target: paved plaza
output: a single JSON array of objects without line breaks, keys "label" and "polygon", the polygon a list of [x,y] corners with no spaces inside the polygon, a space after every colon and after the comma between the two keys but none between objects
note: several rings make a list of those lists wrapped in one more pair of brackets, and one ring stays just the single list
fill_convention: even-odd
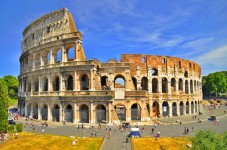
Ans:
[{"label": "paved plaza", "polygon": [[[223,112],[227,110],[227,106],[221,106],[215,109],[208,107],[210,106],[206,106],[202,108],[203,115],[196,115],[196,118],[191,115],[172,117],[166,117],[154,119],[152,123],[148,122],[139,125],[140,130],[145,127],[145,132],[141,133],[142,137],[153,137],[158,131],[161,133],[161,137],[166,137],[189,136],[193,136],[196,130],[212,130],[219,133],[227,131],[227,126],[226,128],[227,120],[227,115]],[[125,131],[120,131],[118,126],[108,125],[102,124],[101,129],[95,127],[90,129],[90,125],[85,125],[85,129],[81,129],[81,123],[79,130],[77,125],[68,122],[65,126],[61,123],[51,122],[45,129],[45,134],[63,135],[70,136],[85,137],[89,137],[93,134],[93,137],[104,137],[104,142],[100,149],[107,150],[125,149],[130,150],[131,147],[130,139],[127,139],[127,135],[129,132],[129,128]],[[36,133],[42,133],[41,123],[43,122],[34,120],[33,121],[29,121],[28,125],[24,129],[23,131],[32,132],[32,128],[30,126],[31,122],[34,124]],[[215,126],[214,122],[207,119],[211,115],[216,115],[219,122],[219,124]],[[156,121],[160,122],[155,129],[153,135],[150,130],[153,128]],[[185,135],[184,130],[185,127],[189,128],[189,134]],[[19,122],[25,123],[25,119],[20,118]],[[109,136],[109,127],[111,129],[112,137]],[[124,147],[123,144],[124,139],[127,142]],[[135,122],[131,125],[134,126],[139,123]],[[183,124],[180,124],[176,121],[181,121]],[[198,119],[200,119],[201,123],[198,122]]]}]

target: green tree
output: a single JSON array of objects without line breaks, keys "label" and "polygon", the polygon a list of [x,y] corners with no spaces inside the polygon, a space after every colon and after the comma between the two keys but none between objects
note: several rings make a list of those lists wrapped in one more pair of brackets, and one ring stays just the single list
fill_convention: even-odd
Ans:
[{"label": "green tree", "polygon": [[19,84],[18,80],[15,76],[7,75],[9,76],[4,76],[2,79],[6,82],[8,89],[9,97],[12,99],[17,99],[18,88]]},{"label": "green tree", "polygon": [[226,144],[223,142],[225,142],[224,139],[225,133],[224,135],[220,134],[214,132],[209,130],[205,131],[200,130],[200,131],[197,132],[195,136],[192,140],[192,146],[193,144],[192,150],[217,150],[217,149],[221,150],[225,148],[226,148]]},{"label": "green tree", "polygon": [[6,83],[5,84],[4,80],[0,79],[0,131],[4,131],[5,132],[7,131],[8,121],[8,89]]}]

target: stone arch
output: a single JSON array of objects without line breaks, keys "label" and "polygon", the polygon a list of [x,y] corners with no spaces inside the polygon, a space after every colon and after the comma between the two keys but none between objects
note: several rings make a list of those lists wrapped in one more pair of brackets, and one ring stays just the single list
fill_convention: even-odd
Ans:
[{"label": "stone arch", "polygon": [[152,76],[158,76],[158,69],[157,68],[154,68],[151,70]]},{"label": "stone arch", "polygon": [[107,86],[108,81],[108,77],[106,76],[101,76],[101,82],[102,90],[110,90],[110,88],[108,84]]},{"label": "stone arch", "polygon": [[123,75],[119,74],[120,75],[116,75],[114,79],[114,87],[117,88],[125,88],[125,77]]},{"label": "stone arch", "polygon": [[198,105],[196,100],[195,103],[195,113],[198,113]]},{"label": "stone arch", "polygon": [[83,104],[81,105],[79,111],[80,109],[80,122],[83,123],[89,123],[89,107],[85,104]]},{"label": "stone arch", "polygon": [[176,82],[175,78],[172,78],[171,81],[171,92],[176,91]]},{"label": "stone arch", "polygon": [[177,104],[178,103],[174,102],[172,104],[172,116],[177,116]]},{"label": "stone arch", "polygon": [[80,77],[80,86],[81,90],[89,90],[89,79],[87,74],[82,74]]},{"label": "stone arch", "polygon": [[141,120],[141,108],[139,104],[138,103],[134,103],[131,107],[131,120]]},{"label": "stone arch", "polygon": [[185,71],[184,76],[186,78],[188,78],[188,73],[189,72]]},{"label": "stone arch", "polygon": [[33,107],[33,117],[32,115],[33,119],[38,119],[38,104],[36,102]]},{"label": "stone arch", "polygon": [[168,81],[166,77],[163,77],[162,80],[162,93],[168,93]]},{"label": "stone arch", "polygon": [[161,114],[158,113],[160,112],[159,107],[159,103],[155,101],[154,103],[153,101],[152,108],[153,117],[157,117]]},{"label": "stone arch", "polygon": [[42,87],[42,91],[48,91],[48,78],[47,77],[43,77],[42,82],[43,86]]},{"label": "stone arch", "polygon": [[190,80],[190,93],[193,93],[193,82],[194,81]]},{"label": "stone arch", "polygon": [[50,57],[50,51],[44,51],[43,54],[43,61],[44,65],[46,65],[50,63],[50,59],[51,55]]},{"label": "stone arch", "polygon": [[189,93],[188,84],[188,80],[185,80],[185,93],[188,94]]},{"label": "stone arch", "polygon": [[158,79],[157,78],[153,78],[152,81],[152,93],[158,93]]},{"label": "stone arch", "polygon": [[32,117],[31,114],[32,116],[31,112],[31,108],[32,110],[31,105],[29,102],[27,105],[27,117]]},{"label": "stone arch", "polygon": [[55,55],[55,63],[58,63],[62,61],[62,50],[59,49],[59,51],[58,49]]},{"label": "stone arch", "polygon": [[58,76],[56,76],[53,81],[53,91],[59,91],[60,89],[60,80]]},{"label": "stone arch", "polygon": [[96,120],[98,123],[105,122],[106,122],[106,107],[102,104],[100,104],[96,106]]},{"label": "stone arch", "polygon": [[114,107],[119,119],[119,120],[124,121],[126,120],[126,107],[122,104],[116,104],[118,105],[114,105],[116,106]]},{"label": "stone arch", "polygon": [[141,80],[141,86],[142,90],[144,90],[148,91],[148,81],[147,77],[143,77]]},{"label": "stone arch", "polygon": [[72,47],[68,49],[67,52],[67,61],[73,61],[75,57],[75,49],[76,48]]},{"label": "stone arch", "polygon": [[48,107],[45,103],[42,107],[41,111],[42,119],[42,120],[46,120],[47,122],[48,116]]},{"label": "stone arch", "polygon": [[184,115],[184,105],[183,101],[180,101],[179,107],[180,109],[180,115]]},{"label": "stone arch", "polygon": [[186,105],[186,114],[189,114],[189,110],[190,112],[189,107],[189,102],[187,100]]},{"label": "stone arch", "polygon": [[191,101],[191,112],[193,115],[194,111],[194,103],[195,102]]},{"label": "stone arch", "polygon": [[52,121],[54,121],[59,122],[60,120],[60,108],[58,104],[54,104],[52,108]]},{"label": "stone arch", "polygon": [[69,104],[65,107],[64,112],[64,121],[69,122],[73,122],[73,107]]},{"label": "stone arch", "polygon": [[196,92],[197,91],[196,80],[194,80],[194,92]]},{"label": "stone arch", "polygon": [[67,79],[67,90],[73,90],[73,79],[72,75],[69,75]]},{"label": "stone arch", "polygon": [[169,116],[169,105],[167,101],[164,101],[162,104],[162,116]]},{"label": "stone arch", "polygon": [[38,92],[39,90],[39,79],[37,77],[34,81],[34,92]]},{"label": "stone arch", "polygon": [[27,88],[28,92],[31,92],[31,86],[32,88],[31,80],[28,80],[28,87]]},{"label": "stone arch", "polygon": [[179,79],[178,86],[179,91],[183,92],[183,81],[180,77]]},{"label": "stone arch", "polygon": [[132,76],[132,79],[135,90],[137,90],[137,79],[136,78]]}]

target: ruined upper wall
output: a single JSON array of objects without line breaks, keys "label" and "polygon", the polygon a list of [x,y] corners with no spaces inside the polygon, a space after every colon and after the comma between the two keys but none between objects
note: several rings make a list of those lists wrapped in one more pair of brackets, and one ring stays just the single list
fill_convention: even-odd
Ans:
[{"label": "ruined upper wall", "polygon": [[199,77],[201,74],[201,70],[200,66],[196,63],[191,61],[179,58],[167,56],[146,55],[140,54],[122,54],[121,57],[121,62],[128,62],[130,63],[131,71],[131,75],[136,75],[136,70],[137,72],[138,67],[140,67],[141,74],[146,74],[148,70],[146,69],[150,68],[159,70],[158,69],[160,66],[161,68],[162,73],[167,73],[168,70],[170,72],[168,73],[174,74],[177,69],[178,73],[183,73],[186,71],[190,74],[195,74]]},{"label": "ruined upper wall", "polygon": [[[51,41],[74,36],[78,36],[81,40],[82,36],[80,32],[78,32],[71,14],[69,13],[67,9],[64,8],[44,15],[41,17],[35,20],[26,27],[23,32],[22,47],[22,53],[32,48],[41,44],[44,44]],[[75,31],[75,35],[69,34],[67,33],[74,33]]]}]

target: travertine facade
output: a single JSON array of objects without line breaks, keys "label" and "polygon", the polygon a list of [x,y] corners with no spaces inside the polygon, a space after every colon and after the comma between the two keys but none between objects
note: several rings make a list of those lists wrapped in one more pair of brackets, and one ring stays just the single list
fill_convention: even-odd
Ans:
[{"label": "travertine facade", "polygon": [[173,57],[136,54],[122,54],[120,62],[114,60],[104,63],[98,60],[87,60],[82,46],[82,34],[77,29],[74,23],[72,16],[67,9],[62,9],[47,14],[36,20],[26,27],[23,32],[22,49],[22,53],[20,59],[21,68],[19,78],[20,83],[19,88],[18,105],[20,113],[41,120],[56,121],[60,122],[64,121],[76,123],[91,123],[100,122],[113,123],[121,120],[132,121],[150,121],[157,116],[174,116],[198,113],[200,109],[200,104],[202,99],[201,82],[201,69],[199,65],[191,61]]}]

